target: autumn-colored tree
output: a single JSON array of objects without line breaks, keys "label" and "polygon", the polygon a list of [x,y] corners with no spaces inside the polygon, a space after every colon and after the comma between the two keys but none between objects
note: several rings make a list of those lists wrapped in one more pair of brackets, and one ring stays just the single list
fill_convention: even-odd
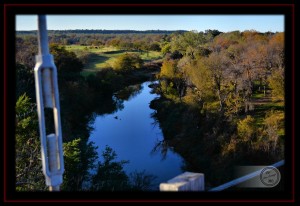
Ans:
[{"label": "autumn-colored tree", "polygon": [[272,72],[271,76],[268,79],[269,85],[272,90],[272,95],[275,99],[284,100],[285,93],[285,89],[284,84],[285,86],[284,79],[284,70],[283,68],[279,68]]},{"label": "autumn-colored tree", "polygon": [[241,94],[239,94],[241,93],[236,91],[236,82],[232,81],[230,81],[227,85],[226,91],[227,95],[224,104],[225,102],[225,115],[228,117],[232,118],[234,115],[237,116],[239,112],[240,112],[244,105],[244,100]]},{"label": "autumn-colored tree", "polygon": [[249,115],[247,115],[244,119],[239,121],[237,125],[238,134],[241,139],[246,142],[248,142],[252,140],[255,136],[256,129],[255,126],[255,119]]},{"label": "autumn-colored tree", "polygon": [[210,70],[211,76],[211,80],[213,83],[213,87],[215,91],[219,101],[219,108],[221,112],[223,109],[224,102],[226,98],[225,87],[224,87],[226,83],[226,75],[227,71],[230,67],[230,63],[228,57],[223,53],[225,52],[221,52],[219,53],[215,52],[211,54],[208,58],[204,59],[204,63],[209,70]]},{"label": "autumn-colored tree", "polygon": [[212,100],[214,96],[213,88],[212,73],[206,66],[203,61],[199,60],[196,61],[188,62],[184,65],[183,64],[184,71],[188,77],[188,81],[190,81],[196,88],[196,93],[199,99],[199,102],[208,102]]},{"label": "autumn-colored tree", "polygon": [[115,63],[114,61],[113,68],[116,70],[123,71],[127,71],[135,69],[137,69],[141,68],[143,64],[143,60],[138,56],[140,55],[135,54],[125,53],[116,58]]},{"label": "autumn-colored tree", "polygon": [[[178,62],[178,60],[170,59],[165,59],[163,62],[161,69],[161,70],[158,76],[161,78],[166,80],[167,82],[166,84],[168,85],[167,88],[171,86],[172,87],[173,87],[177,90],[177,94],[180,99],[184,96],[185,91],[186,87],[186,80],[184,71],[179,67],[177,66]],[[170,88],[169,89],[170,91],[174,91]],[[171,81],[171,85],[170,83],[169,81]]]},{"label": "autumn-colored tree", "polygon": [[284,68],[284,33],[282,32],[274,34],[271,38],[270,37],[269,43],[267,46],[267,52],[268,66],[271,68],[280,68],[280,67]]},{"label": "autumn-colored tree", "polygon": [[213,52],[219,52],[222,50],[226,49],[231,46],[234,45],[239,44],[239,43],[241,40],[241,35],[239,31],[233,31],[231,32],[223,33],[218,35],[214,38],[210,44],[210,46]]},{"label": "autumn-colored tree", "polygon": [[284,112],[280,111],[276,111],[270,110],[272,111],[267,112],[266,116],[264,120],[264,130],[268,139],[272,144],[272,148],[274,152],[275,151],[277,147],[278,142],[280,135],[284,135]]},{"label": "autumn-colored tree", "polygon": [[172,79],[173,78],[177,77],[178,73],[177,63],[178,61],[171,59],[165,59],[163,62],[159,76],[161,77],[170,78]]},{"label": "autumn-colored tree", "polygon": [[111,39],[112,40],[107,41],[106,45],[108,46],[119,47],[121,41],[120,38],[115,38]]},{"label": "autumn-colored tree", "polygon": [[35,59],[35,55],[38,53],[37,38],[33,36],[26,36],[22,38],[16,38],[16,62],[19,64],[21,64],[29,68],[34,68],[36,62]]}]

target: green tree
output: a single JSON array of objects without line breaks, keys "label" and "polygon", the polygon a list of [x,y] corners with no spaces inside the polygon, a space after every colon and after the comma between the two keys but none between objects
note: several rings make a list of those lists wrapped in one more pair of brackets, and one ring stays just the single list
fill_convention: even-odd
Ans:
[{"label": "green tree", "polygon": [[151,51],[161,51],[161,50],[160,46],[158,42],[155,42],[151,44],[149,48]]},{"label": "green tree", "polygon": [[16,144],[15,146],[16,150],[16,191],[33,191],[46,190],[44,176],[42,172],[42,166],[40,148],[40,143],[38,129],[38,121],[35,104],[32,103],[29,97],[25,93],[18,98],[16,105],[16,128],[15,132]]},{"label": "green tree", "polygon": [[117,155],[115,151],[111,148],[108,146],[106,146],[105,150],[102,154],[103,161],[99,161],[97,169],[97,173],[93,176],[92,181],[91,189],[93,190],[100,191],[120,191],[127,190],[130,188],[129,181],[128,177],[123,169],[123,165],[129,162],[127,161],[116,161]]},{"label": "green tree", "polygon": [[25,93],[32,99],[35,99],[35,86],[34,77],[33,68],[30,68],[22,64],[17,63],[16,66],[16,95],[17,99],[22,95]]},{"label": "green tree", "polygon": [[135,54],[125,53],[116,58],[115,62],[114,63],[113,67],[115,70],[124,71],[128,71],[141,68],[143,64],[143,60],[138,56],[140,55]]},{"label": "green tree", "polygon": [[78,167],[80,163],[80,156],[81,150],[80,152],[79,146],[81,139],[74,139],[74,140],[63,144],[64,155],[65,169],[63,179],[62,190],[70,191],[75,190],[75,191],[79,189],[79,190],[82,188],[78,188],[78,180],[77,175],[80,171]]},{"label": "green tree", "polygon": [[207,30],[205,30],[205,34],[207,39],[211,41],[212,40],[217,36],[220,34],[221,34],[223,33],[217,30],[213,30],[209,29]]},{"label": "green tree", "polygon": [[171,47],[170,43],[166,43],[162,46],[161,47],[161,51],[163,55],[165,55],[170,52]]},{"label": "green tree", "polygon": [[183,34],[174,36],[172,39],[171,44],[171,51],[173,52],[177,50],[178,51],[183,55],[186,55],[192,57],[190,58],[195,58],[200,52],[203,46],[206,42],[207,41],[204,35],[204,33],[193,31],[189,31],[191,32],[186,32]]},{"label": "green tree", "polygon": [[96,151],[97,147],[95,147],[93,142],[86,143],[82,138],[78,138],[63,144],[65,166],[64,179],[62,186],[62,190],[67,191],[78,191],[86,189],[84,185],[91,181],[91,177],[90,170],[97,168],[95,163],[98,158],[98,155]]},{"label": "green tree", "polygon": [[64,46],[62,46],[55,44],[50,44],[50,52],[54,57],[55,64],[57,68],[58,72],[59,78],[58,77],[59,82],[66,81],[76,81],[80,79],[80,72],[82,71],[83,67],[83,63],[79,60],[74,52],[70,52],[66,50]]},{"label": "green tree", "polygon": [[63,144],[64,154],[65,169],[64,176],[64,180],[62,186],[62,190],[67,191],[76,191],[85,190],[85,184],[87,184],[91,181],[91,177],[90,170],[96,169],[96,160],[98,159],[98,155],[96,151],[97,147],[95,147],[93,142],[87,142],[82,138],[78,138]]}]

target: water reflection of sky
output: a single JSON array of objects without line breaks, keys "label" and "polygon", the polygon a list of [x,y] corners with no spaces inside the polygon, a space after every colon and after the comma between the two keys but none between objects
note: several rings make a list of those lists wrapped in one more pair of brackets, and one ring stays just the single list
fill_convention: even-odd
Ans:
[{"label": "water reflection of sky", "polygon": [[158,96],[150,93],[151,89],[147,86],[151,83],[146,81],[142,86],[142,91],[132,98],[123,102],[125,108],[112,114],[99,116],[97,116],[93,125],[94,129],[90,136],[90,141],[94,141],[98,147],[99,157],[107,144],[109,146],[118,154],[118,160],[129,160],[130,162],[123,167],[128,174],[136,170],[140,172],[144,170],[148,173],[157,176],[156,180],[158,183],[166,181],[176,176],[182,172],[180,168],[182,164],[182,159],[183,158],[169,150],[166,157],[163,161],[160,152],[150,154],[157,141],[163,139],[161,130],[158,125],[153,124],[154,120],[151,118],[151,114],[154,110],[149,108],[150,101]]}]

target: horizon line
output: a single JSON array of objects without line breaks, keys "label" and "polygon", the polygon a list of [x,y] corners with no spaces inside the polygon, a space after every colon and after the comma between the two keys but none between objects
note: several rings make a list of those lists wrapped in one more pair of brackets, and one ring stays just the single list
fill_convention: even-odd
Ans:
[{"label": "horizon line", "polygon": [[[271,33],[281,32],[285,32],[283,31],[267,31],[263,32],[253,29],[246,29],[242,31],[238,29],[236,30],[226,31],[226,32],[218,30],[219,29],[208,29],[199,31],[195,29],[190,30],[178,29],[174,30],[170,30],[152,29],[143,30],[131,29],[47,29],[47,31],[69,31],[76,30],[74,31],[80,30],[78,31],[82,30],[95,31],[93,30],[100,31],[98,30],[107,31],[195,31],[200,32],[208,30],[216,30],[224,33],[237,31],[241,32],[250,31],[262,33],[273,32]],[[38,29],[34,30],[14,30],[17,32],[31,32],[38,31]]]}]

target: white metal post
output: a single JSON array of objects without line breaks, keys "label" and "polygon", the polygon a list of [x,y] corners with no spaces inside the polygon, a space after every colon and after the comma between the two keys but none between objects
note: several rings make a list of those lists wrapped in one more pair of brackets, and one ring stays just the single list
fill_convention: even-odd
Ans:
[{"label": "white metal post", "polygon": [[[50,191],[58,191],[59,187],[63,180],[62,176],[64,171],[64,165],[62,143],[62,136],[60,114],[59,96],[57,78],[57,70],[53,60],[53,56],[49,53],[48,40],[46,21],[46,15],[38,15],[38,31],[39,53],[36,57],[36,64],[34,69],[37,107],[38,112],[41,147],[41,153],[43,170],[46,180],[46,185],[49,186]],[[55,133],[46,134],[45,119],[44,108],[52,108],[53,112],[55,129]]]}]

